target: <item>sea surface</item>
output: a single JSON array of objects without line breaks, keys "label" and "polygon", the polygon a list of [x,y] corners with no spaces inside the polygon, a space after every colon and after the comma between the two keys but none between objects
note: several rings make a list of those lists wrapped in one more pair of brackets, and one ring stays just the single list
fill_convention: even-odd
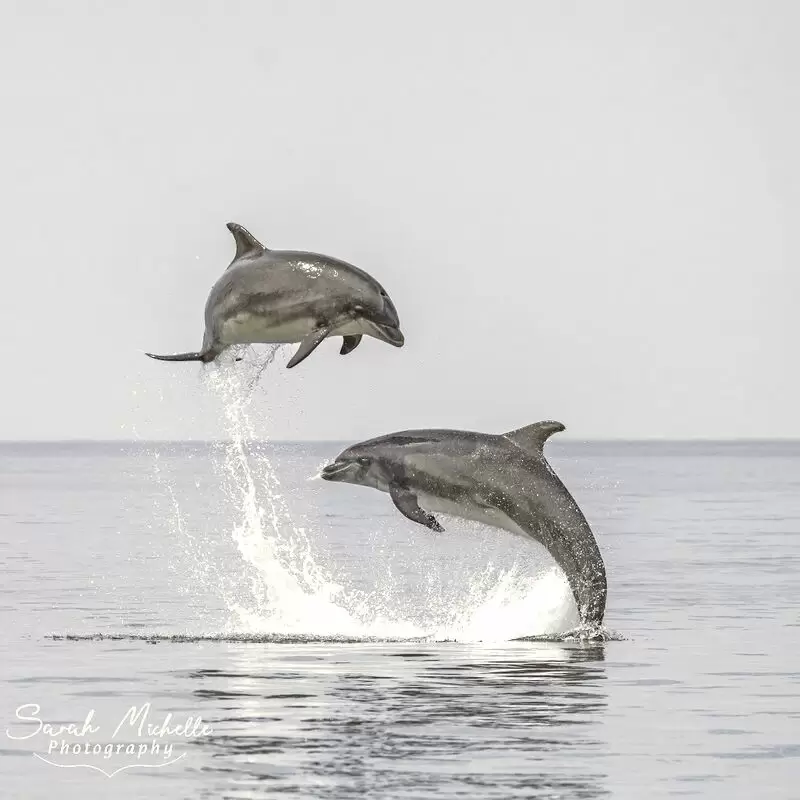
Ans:
[{"label": "sea surface", "polygon": [[557,640],[577,623],[565,581],[539,546],[499,531],[446,518],[440,535],[410,523],[377,491],[313,479],[345,443],[261,444],[248,441],[247,427],[236,423],[229,443],[9,443],[0,445],[1,695],[0,798],[584,798],[799,798],[800,788],[800,443],[547,443],[547,455],[592,524],[607,564],[609,584],[606,641]]}]

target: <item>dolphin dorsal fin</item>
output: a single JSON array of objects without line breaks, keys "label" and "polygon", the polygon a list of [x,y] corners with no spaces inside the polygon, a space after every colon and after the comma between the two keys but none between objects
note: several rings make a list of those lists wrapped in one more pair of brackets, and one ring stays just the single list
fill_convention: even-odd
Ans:
[{"label": "dolphin dorsal fin", "polygon": [[263,253],[267,250],[247,229],[237,223],[229,222],[226,226],[232,234],[236,243],[236,253],[232,264],[243,258],[250,258],[255,257]]},{"label": "dolphin dorsal fin", "polygon": [[537,455],[542,455],[545,442],[552,434],[566,430],[562,423],[555,421],[541,421],[513,431],[504,434],[504,436],[513,442],[521,448]]}]

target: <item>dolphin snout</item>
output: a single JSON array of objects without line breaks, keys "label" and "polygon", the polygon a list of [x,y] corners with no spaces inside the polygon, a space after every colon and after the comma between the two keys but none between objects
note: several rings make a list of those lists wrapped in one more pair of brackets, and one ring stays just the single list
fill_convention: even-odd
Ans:
[{"label": "dolphin snout", "polygon": [[397,347],[403,347],[405,340],[404,336],[399,327],[383,326],[379,327],[385,341]]},{"label": "dolphin snout", "polygon": [[326,465],[322,470],[320,476],[323,480],[336,480],[336,476],[346,471],[350,465],[348,462],[336,462]]}]

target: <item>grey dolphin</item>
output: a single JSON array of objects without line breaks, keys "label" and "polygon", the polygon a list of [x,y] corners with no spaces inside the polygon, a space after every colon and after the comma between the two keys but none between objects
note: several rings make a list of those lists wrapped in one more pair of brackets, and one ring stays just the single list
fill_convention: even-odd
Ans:
[{"label": "grey dolphin", "polygon": [[205,332],[201,351],[167,355],[145,354],[152,358],[167,361],[212,361],[226,348],[234,344],[300,342],[299,348],[287,365],[290,369],[302,361],[328,336],[343,336],[340,353],[345,356],[357,347],[365,334],[400,348],[404,343],[396,308],[383,287],[366,272],[341,260],[309,252],[268,250],[241,225],[227,223],[236,243],[236,253],[232,262],[211,290],[205,308]]},{"label": "grey dolphin", "polygon": [[574,499],[543,456],[543,445],[549,436],[565,429],[560,422],[544,421],[501,435],[449,430],[423,430],[402,432],[371,439],[346,449],[320,473],[323,479],[368,486],[389,493],[397,509],[408,518],[435,531],[444,530],[432,513],[436,511],[492,525],[536,540],[546,548],[567,577],[583,625],[601,625],[606,605],[607,585],[604,564],[592,531]]}]

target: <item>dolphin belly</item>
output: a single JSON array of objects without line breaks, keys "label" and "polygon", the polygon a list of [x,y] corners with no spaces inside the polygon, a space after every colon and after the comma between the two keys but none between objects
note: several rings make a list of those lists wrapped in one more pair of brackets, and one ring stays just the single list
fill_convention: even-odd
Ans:
[{"label": "dolphin belly", "polygon": [[278,344],[300,342],[316,327],[315,321],[309,317],[300,316],[287,321],[277,322],[268,315],[253,313],[249,311],[242,311],[224,321],[220,327],[219,338],[224,345],[257,343],[271,343]]},{"label": "dolphin belly", "polygon": [[468,501],[456,501],[421,492],[418,496],[420,506],[433,513],[439,513],[472,521],[492,527],[500,528],[519,536],[529,539],[534,537],[519,526],[504,513],[498,509]]},{"label": "dolphin belly", "polygon": [[[266,343],[282,344],[300,342],[319,327],[319,322],[309,315],[298,315],[288,319],[276,320],[274,315],[244,310],[225,319],[219,326],[219,340],[226,346],[235,344]],[[371,328],[360,319],[351,319],[336,327],[329,335],[336,336],[371,334]]]}]

